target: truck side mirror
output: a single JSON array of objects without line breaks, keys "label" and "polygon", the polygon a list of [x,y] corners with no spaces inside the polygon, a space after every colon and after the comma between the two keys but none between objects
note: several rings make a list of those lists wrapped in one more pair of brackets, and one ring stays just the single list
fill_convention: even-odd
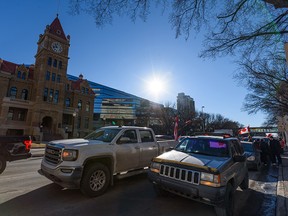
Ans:
[{"label": "truck side mirror", "polygon": [[129,143],[131,141],[129,137],[121,137],[117,142],[118,144]]}]

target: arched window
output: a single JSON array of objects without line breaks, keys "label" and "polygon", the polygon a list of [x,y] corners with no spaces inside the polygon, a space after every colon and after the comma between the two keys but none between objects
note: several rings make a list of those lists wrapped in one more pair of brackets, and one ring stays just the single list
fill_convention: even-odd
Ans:
[{"label": "arched window", "polygon": [[46,71],[46,80],[50,80],[50,72],[48,71]]},{"label": "arched window", "polygon": [[65,106],[68,107],[72,106],[71,105],[71,101],[70,98],[66,98],[65,102]]},{"label": "arched window", "polygon": [[81,110],[82,110],[82,100],[79,100],[78,103],[78,109]]},{"label": "arched window", "polygon": [[85,109],[88,113],[90,110],[90,102],[88,101],[87,100]]},{"label": "arched window", "polygon": [[18,71],[17,74],[17,78],[21,78],[21,71]]},{"label": "arched window", "polygon": [[53,58],[49,57],[47,63],[50,67],[52,64],[52,59]]},{"label": "arched window", "polygon": [[61,81],[61,75],[57,75],[57,83],[60,83]]},{"label": "arched window", "polygon": [[21,93],[21,99],[26,100],[28,99],[28,90],[27,89],[23,89]]},{"label": "arched window", "polygon": [[61,69],[62,69],[62,61],[59,61],[58,68]]},{"label": "arched window", "polygon": [[53,67],[57,67],[57,60],[55,59],[54,58]]},{"label": "arched window", "polygon": [[12,98],[16,98],[17,94],[17,88],[15,87],[11,87],[10,92],[10,97]]},{"label": "arched window", "polygon": [[26,80],[26,73],[24,71],[22,74],[22,80]]},{"label": "arched window", "polygon": [[58,103],[59,99],[59,90],[55,90],[54,97],[54,103]]}]

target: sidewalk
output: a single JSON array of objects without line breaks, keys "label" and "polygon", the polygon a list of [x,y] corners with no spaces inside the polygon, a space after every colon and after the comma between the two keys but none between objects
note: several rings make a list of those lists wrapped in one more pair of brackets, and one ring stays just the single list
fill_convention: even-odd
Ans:
[{"label": "sidewalk", "polygon": [[276,216],[287,216],[288,214],[288,151],[286,150],[282,156],[281,154],[282,160],[282,166],[279,166],[278,176],[277,191],[277,201],[276,212]]}]

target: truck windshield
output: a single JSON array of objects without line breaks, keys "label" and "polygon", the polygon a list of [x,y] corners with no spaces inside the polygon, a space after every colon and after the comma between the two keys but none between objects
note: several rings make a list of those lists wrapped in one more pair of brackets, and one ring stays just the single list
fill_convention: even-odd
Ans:
[{"label": "truck windshield", "polygon": [[84,138],[84,139],[93,140],[97,140],[105,142],[111,142],[114,138],[119,132],[122,129],[100,129],[91,133],[85,137]]},{"label": "truck windshield", "polygon": [[176,146],[175,150],[181,151],[186,153],[190,153],[208,155],[220,157],[227,157],[228,155],[228,148],[226,142],[222,140],[212,139],[191,138],[190,138],[186,138]]}]

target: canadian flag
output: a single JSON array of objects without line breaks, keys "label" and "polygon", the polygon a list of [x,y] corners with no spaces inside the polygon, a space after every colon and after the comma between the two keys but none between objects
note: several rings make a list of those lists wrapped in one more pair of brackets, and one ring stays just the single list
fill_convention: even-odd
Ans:
[{"label": "canadian flag", "polygon": [[239,134],[245,134],[250,133],[250,127],[248,126],[239,130]]},{"label": "canadian flag", "polygon": [[179,119],[177,115],[175,118],[174,134],[174,139],[177,140],[178,138],[178,123]]}]

